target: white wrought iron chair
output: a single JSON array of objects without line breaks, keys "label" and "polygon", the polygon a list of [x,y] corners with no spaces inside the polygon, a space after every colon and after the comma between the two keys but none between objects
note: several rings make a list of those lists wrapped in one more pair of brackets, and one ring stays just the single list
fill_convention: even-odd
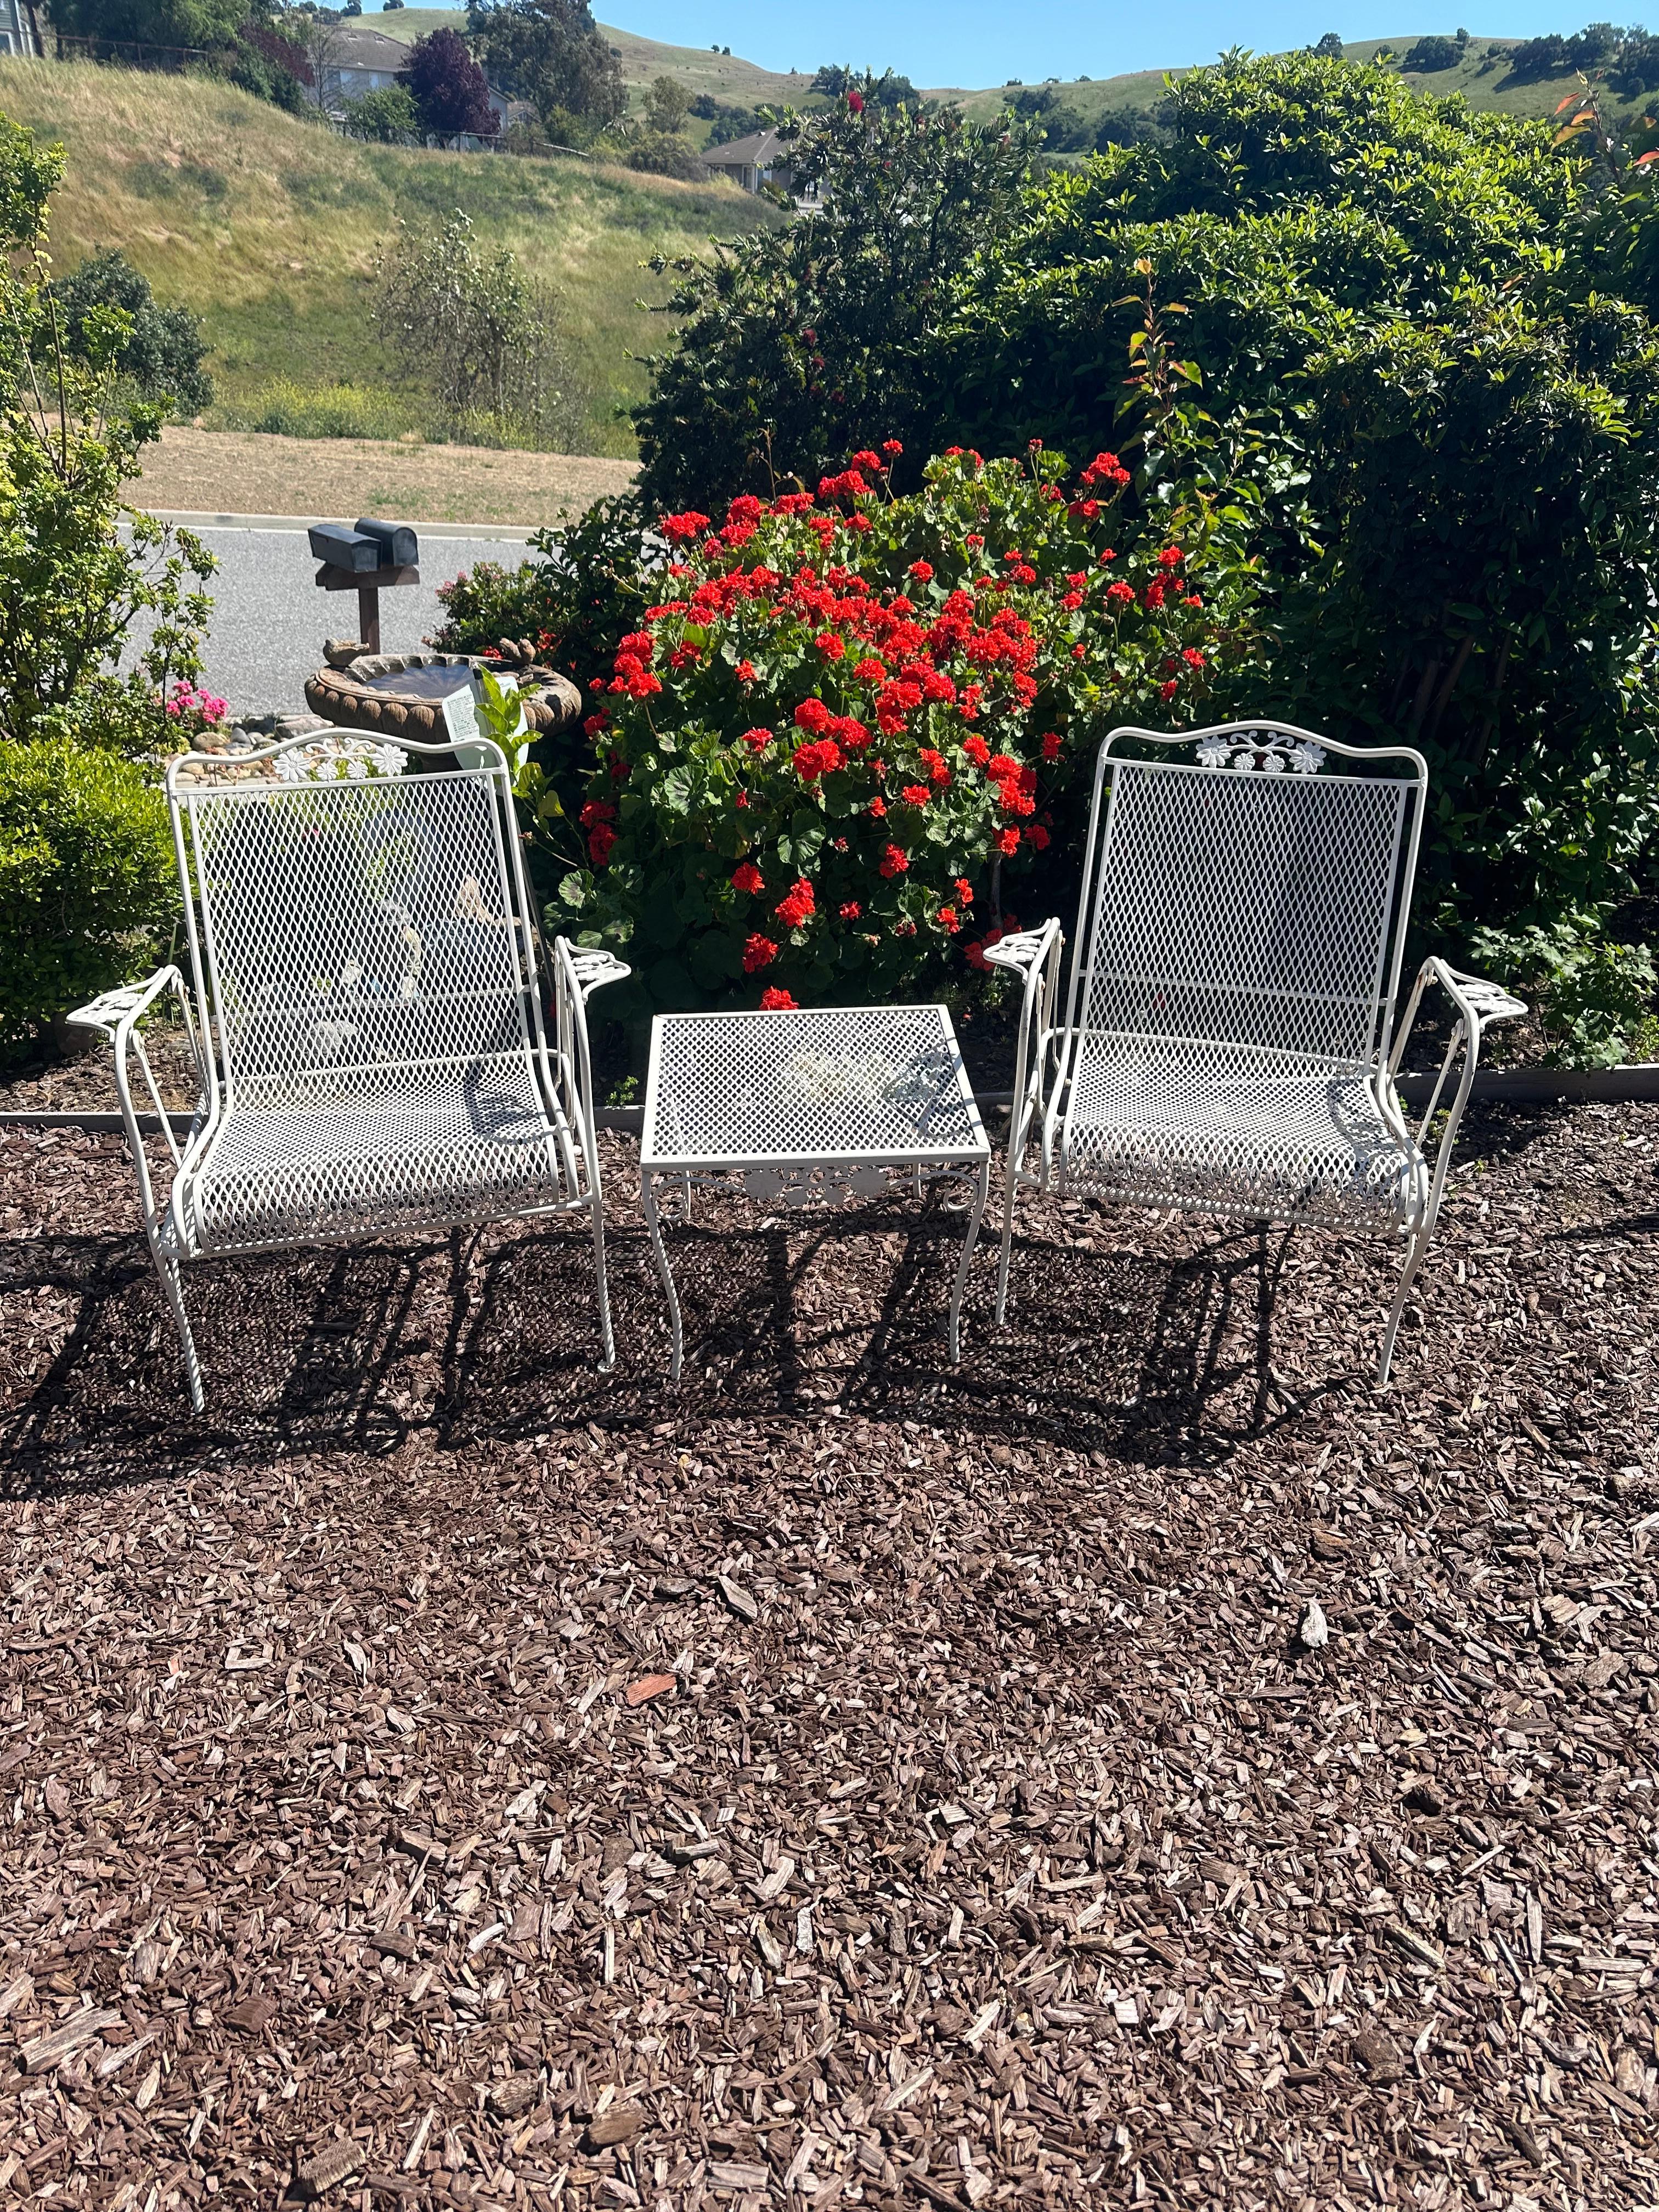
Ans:
[{"label": "white wrought iron chair", "polygon": [[[988,960],[1024,975],[995,1316],[1005,1321],[1016,1199],[1028,1187],[1227,1218],[1313,1224],[1402,1242],[1403,1264],[1382,1340],[1376,1381],[1386,1383],[1401,1312],[1434,1229],[1485,1027],[1527,1012],[1522,1001],[1433,957],[1421,966],[1397,1032],[1395,1011],[1427,785],[1427,763],[1410,747],[1357,748],[1280,723],[1255,721],[1174,735],[1120,727],[1101,746],[1064,1018],[1057,1020],[1064,936],[1058,919],[988,947]],[[1415,1133],[1407,1127],[1394,1086],[1408,1035],[1430,983],[1445,990],[1455,1018],[1438,1076]],[[1462,1070],[1431,1164],[1423,1147],[1459,1055]],[[1120,750],[1130,744],[1163,750],[1146,758]]]},{"label": "white wrought iron chair", "polygon": [[[185,910],[190,975],[169,965],[142,982],[106,994],[68,1018],[108,1037],[150,1248],[179,1336],[193,1408],[204,1410],[203,1379],[181,1291],[180,1263],[191,1259],[441,1231],[500,1219],[585,1211],[591,1224],[605,1367],[613,1363],[586,1005],[592,992],[630,972],[619,960],[556,939],[551,949],[554,1039],[545,1035],[532,921],[505,754],[488,739],[470,747],[469,763],[367,774],[360,733],[319,732],[239,757],[185,755],[169,764],[167,789]],[[169,994],[181,1011],[198,1074],[198,1103],[182,1149],[164,1110],[139,1024]],[[173,1156],[167,1197],[155,1196],[132,1097],[133,1060]],[[404,755],[439,756],[450,748],[401,742]],[[348,739],[349,763],[319,742]]]}]

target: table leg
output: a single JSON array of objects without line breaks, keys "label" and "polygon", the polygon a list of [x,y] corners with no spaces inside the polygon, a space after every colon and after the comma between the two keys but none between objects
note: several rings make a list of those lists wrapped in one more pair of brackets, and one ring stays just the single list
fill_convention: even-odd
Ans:
[{"label": "table leg", "polygon": [[657,1265],[665,1293],[669,1310],[672,1334],[672,1351],[669,1374],[670,1382],[677,1386],[680,1379],[683,1359],[683,1323],[680,1306],[670,1269],[655,1195],[653,1174],[647,1170],[641,1176],[641,1197]]},{"label": "table leg", "polygon": [[949,1355],[953,1366],[960,1363],[960,1315],[968,1280],[969,1267],[989,1194],[990,1167],[988,1158],[977,1173],[974,1201],[964,1247],[953,1287],[949,1319]]}]

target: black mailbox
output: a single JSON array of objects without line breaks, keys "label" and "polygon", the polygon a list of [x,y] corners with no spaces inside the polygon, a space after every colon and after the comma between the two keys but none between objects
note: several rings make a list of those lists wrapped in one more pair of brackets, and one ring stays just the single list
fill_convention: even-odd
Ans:
[{"label": "black mailbox", "polygon": [[383,586],[411,586],[419,584],[417,535],[413,527],[361,517],[355,528],[325,521],[308,526],[311,554],[322,562],[315,580],[319,587],[331,591],[356,590],[358,595],[360,635],[369,653],[380,651],[379,593]]},{"label": "black mailbox", "polygon": [[404,567],[416,565],[418,560],[417,534],[412,526],[389,523],[368,518],[359,518],[356,526],[356,532],[374,541],[379,549],[382,566]]},{"label": "black mailbox", "polygon": [[308,538],[313,556],[337,568],[356,574],[373,571],[383,566],[382,548],[378,539],[362,532],[336,524],[321,523],[309,526]]}]

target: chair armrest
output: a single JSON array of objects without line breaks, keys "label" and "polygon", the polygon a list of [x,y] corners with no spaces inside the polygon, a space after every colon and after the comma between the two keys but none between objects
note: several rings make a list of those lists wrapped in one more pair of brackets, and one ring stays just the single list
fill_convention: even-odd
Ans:
[{"label": "chair armrest", "polygon": [[572,945],[564,939],[555,940],[568,961],[574,985],[583,1006],[595,991],[627,978],[633,971],[630,966],[605,950]]},{"label": "chair armrest", "polygon": [[1060,937],[1060,922],[1054,917],[1038,929],[1007,933],[983,952],[988,964],[1006,968],[1029,976],[1041,965],[1054,943]]},{"label": "chair armrest", "polygon": [[64,1016],[66,1025],[94,1030],[115,1045],[123,1023],[129,1029],[170,987],[183,992],[183,977],[176,965],[161,968],[143,981],[118,987]]},{"label": "chair armrest", "polygon": [[591,1190],[599,1190],[599,1165],[596,1143],[591,1048],[586,1020],[587,1001],[596,991],[627,978],[633,971],[629,965],[604,950],[577,946],[561,935],[552,941],[557,1057],[565,1091],[564,1107],[578,1139]]},{"label": "chair armrest", "polygon": [[1437,1218],[1457,1131],[1472,1089],[1484,1030],[1497,1022],[1518,1018],[1528,1011],[1527,1004],[1490,981],[1457,971],[1438,957],[1431,957],[1419,970],[1387,1066],[1390,1084],[1396,1076],[1425,992],[1431,982],[1439,986],[1450,999],[1458,1016],[1437,1079],[1418,1126],[1417,1140],[1420,1151],[1446,1087],[1454,1060],[1462,1054],[1461,1076],[1437,1148],[1431,1192],[1425,1216],[1425,1233],[1431,1232]]},{"label": "chair armrest", "polygon": [[144,981],[114,988],[64,1017],[67,1025],[88,1030],[106,1038],[112,1048],[118,1103],[138,1184],[147,1231],[154,1242],[160,1220],[133,1100],[129,1061],[135,1057],[176,1172],[183,1164],[169,1113],[163,1103],[137,1024],[159,1000],[171,992],[181,1011],[198,1079],[197,1115],[200,1115],[211,1084],[204,1063],[201,1036],[192,1012],[190,993],[180,969],[173,964],[158,969]]}]

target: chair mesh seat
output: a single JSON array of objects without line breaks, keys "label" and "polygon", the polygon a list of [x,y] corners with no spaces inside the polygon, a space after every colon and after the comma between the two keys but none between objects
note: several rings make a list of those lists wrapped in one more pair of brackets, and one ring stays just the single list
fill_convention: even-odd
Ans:
[{"label": "chair mesh seat", "polygon": [[1066,1184],[1111,1200],[1246,1217],[1309,1222],[1372,1233],[1401,1232],[1414,1224],[1422,1205],[1419,1153],[1385,1121],[1365,1071],[1285,1054],[1096,1035],[1078,1071],[1060,1143]]},{"label": "chair mesh seat", "polygon": [[289,1102],[232,1105],[189,1187],[188,1247],[197,1253],[244,1251],[299,1242],[432,1231],[557,1203],[562,1193],[556,1135],[522,1058],[484,1061],[442,1083],[413,1077],[407,1090],[359,1097],[292,1097]]}]

